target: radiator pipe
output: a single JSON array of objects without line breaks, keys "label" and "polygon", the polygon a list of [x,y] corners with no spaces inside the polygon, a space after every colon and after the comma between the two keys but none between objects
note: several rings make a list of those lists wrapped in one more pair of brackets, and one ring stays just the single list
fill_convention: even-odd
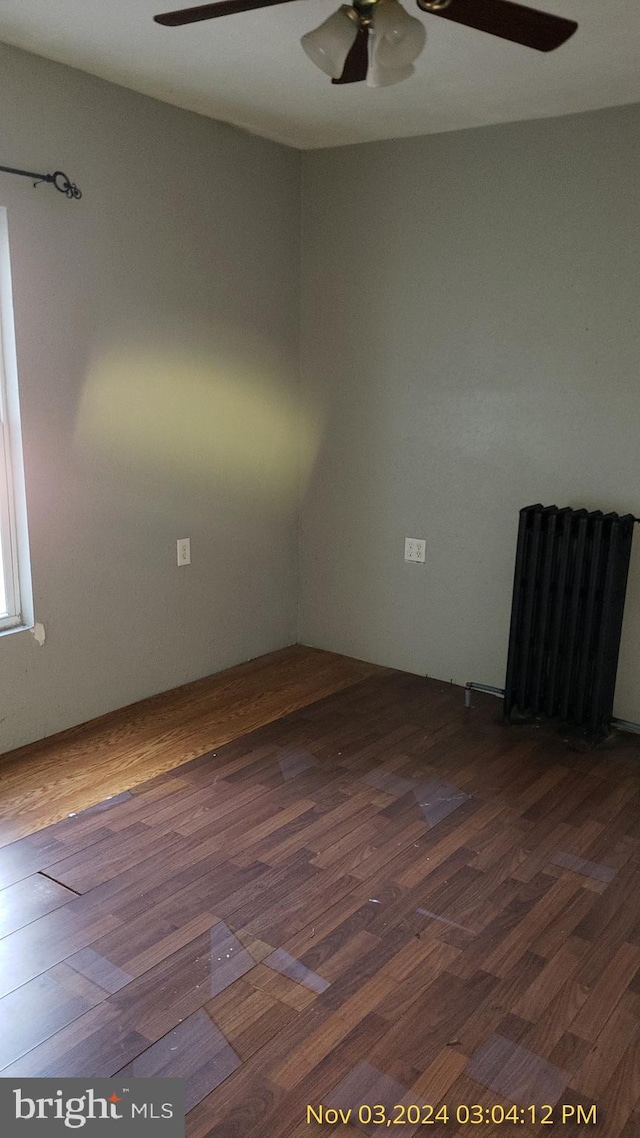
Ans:
[{"label": "radiator pipe", "polygon": [[[465,686],[465,708],[471,708],[472,691],[478,691],[482,693],[493,695],[499,698],[504,698],[504,689],[498,687],[472,682],[468,682]],[[612,717],[611,721],[611,725],[622,731],[631,733],[640,734],[640,723]]]},{"label": "radiator pipe", "polygon": [[622,731],[633,733],[640,734],[640,723],[619,719],[614,717],[611,721],[612,725]]},{"label": "radiator pipe", "polygon": [[500,698],[504,698],[504,689],[472,682],[467,682],[465,689],[465,707],[470,708],[471,706],[472,690],[480,691],[482,693],[494,695]]}]

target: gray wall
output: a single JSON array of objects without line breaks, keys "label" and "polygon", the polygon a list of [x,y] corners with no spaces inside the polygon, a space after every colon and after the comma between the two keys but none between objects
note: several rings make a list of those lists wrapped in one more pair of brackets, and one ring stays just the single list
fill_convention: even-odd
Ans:
[{"label": "gray wall", "polygon": [[[571,117],[310,153],[303,158],[303,256],[302,361],[305,389],[325,438],[301,512],[301,641],[447,680],[503,684],[518,509],[534,501],[640,512],[640,230],[638,224],[640,107],[633,106]],[[616,703],[616,714],[640,721],[640,537],[636,534]],[[404,536],[427,538],[426,565],[403,563]]]},{"label": "gray wall", "polygon": [[[568,118],[300,154],[11,48],[0,47],[1,162],[69,172],[85,194],[72,204],[49,188],[0,175],[0,200],[9,217],[36,619],[47,629],[42,648],[29,632],[0,637],[0,752],[296,640],[298,489],[319,437],[320,451],[304,491],[300,524],[300,641],[459,682],[503,680],[517,509],[534,500],[640,511],[640,467],[638,152],[640,107],[629,107]],[[635,546],[615,711],[640,720],[640,548]],[[403,537],[427,537],[426,566],[404,564]],[[193,565],[176,569],[175,540],[192,537]],[[303,399],[298,388],[298,299],[301,294]],[[303,270],[300,282],[300,163],[303,167]]]},{"label": "gray wall", "polygon": [[[50,188],[0,174],[0,204],[8,208],[36,619],[45,625],[47,640],[42,647],[26,632],[0,637],[0,752],[290,642],[296,639],[298,322],[300,157],[296,152],[5,46],[0,47],[0,162],[45,171],[62,167],[82,187],[83,201],[71,203]],[[176,538],[192,539],[192,567],[176,568]]]}]

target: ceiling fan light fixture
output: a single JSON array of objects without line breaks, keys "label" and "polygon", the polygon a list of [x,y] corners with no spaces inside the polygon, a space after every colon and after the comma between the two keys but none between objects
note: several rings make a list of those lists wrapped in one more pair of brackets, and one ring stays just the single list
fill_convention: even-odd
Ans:
[{"label": "ceiling fan light fixture", "polygon": [[371,38],[371,55],[377,66],[387,70],[401,70],[413,63],[423,50],[426,40],[426,30],[421,20],[409,15],[397,0],[378,0],[374,10]]},{"label": "ceiling fan light fixture", "polygon": [[396,67],[392,68],[382,66],[373,58],[370,51],[370,61],[366,79],[366,86],[373,88],[378,88],[391,86],[399,83],[411,77],[415,72],[414,64],[408,64],[402,67]]},{"label": "ceiling fan light fixture", "polygon": [[347,5],[343,5],[314,30],[304,35],[300,41],[304,51],[317,67],[332,78],[337,79],[341,76],[345,62],[358,34],[359,20],[356,10]]}]

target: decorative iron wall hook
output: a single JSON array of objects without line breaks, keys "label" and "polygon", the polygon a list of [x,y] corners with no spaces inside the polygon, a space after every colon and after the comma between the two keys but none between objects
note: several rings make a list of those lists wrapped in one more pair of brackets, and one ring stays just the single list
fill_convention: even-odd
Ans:
[{"label": "decorative iron wall hook", "polygon": [[50,183],[54,185],[56,189],[70,199],[81,199],[82,193],[76,184],[72,183],[65,173],[59,170],[51,174],[40,174],[29,171],[8,167],[0,165],[0,172],[2,172],[35,179],[33,184],[35,188],[42,183]]}]

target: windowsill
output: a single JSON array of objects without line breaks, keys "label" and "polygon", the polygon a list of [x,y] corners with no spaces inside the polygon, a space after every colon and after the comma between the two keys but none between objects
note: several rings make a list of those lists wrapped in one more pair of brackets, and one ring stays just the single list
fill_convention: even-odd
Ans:
[{"label": "windowsill", "polygon": [[22,623],[20,624],[0,629],[0,638],[17,633],[32,631],[34,627],[34,623],[26,624]]}]

